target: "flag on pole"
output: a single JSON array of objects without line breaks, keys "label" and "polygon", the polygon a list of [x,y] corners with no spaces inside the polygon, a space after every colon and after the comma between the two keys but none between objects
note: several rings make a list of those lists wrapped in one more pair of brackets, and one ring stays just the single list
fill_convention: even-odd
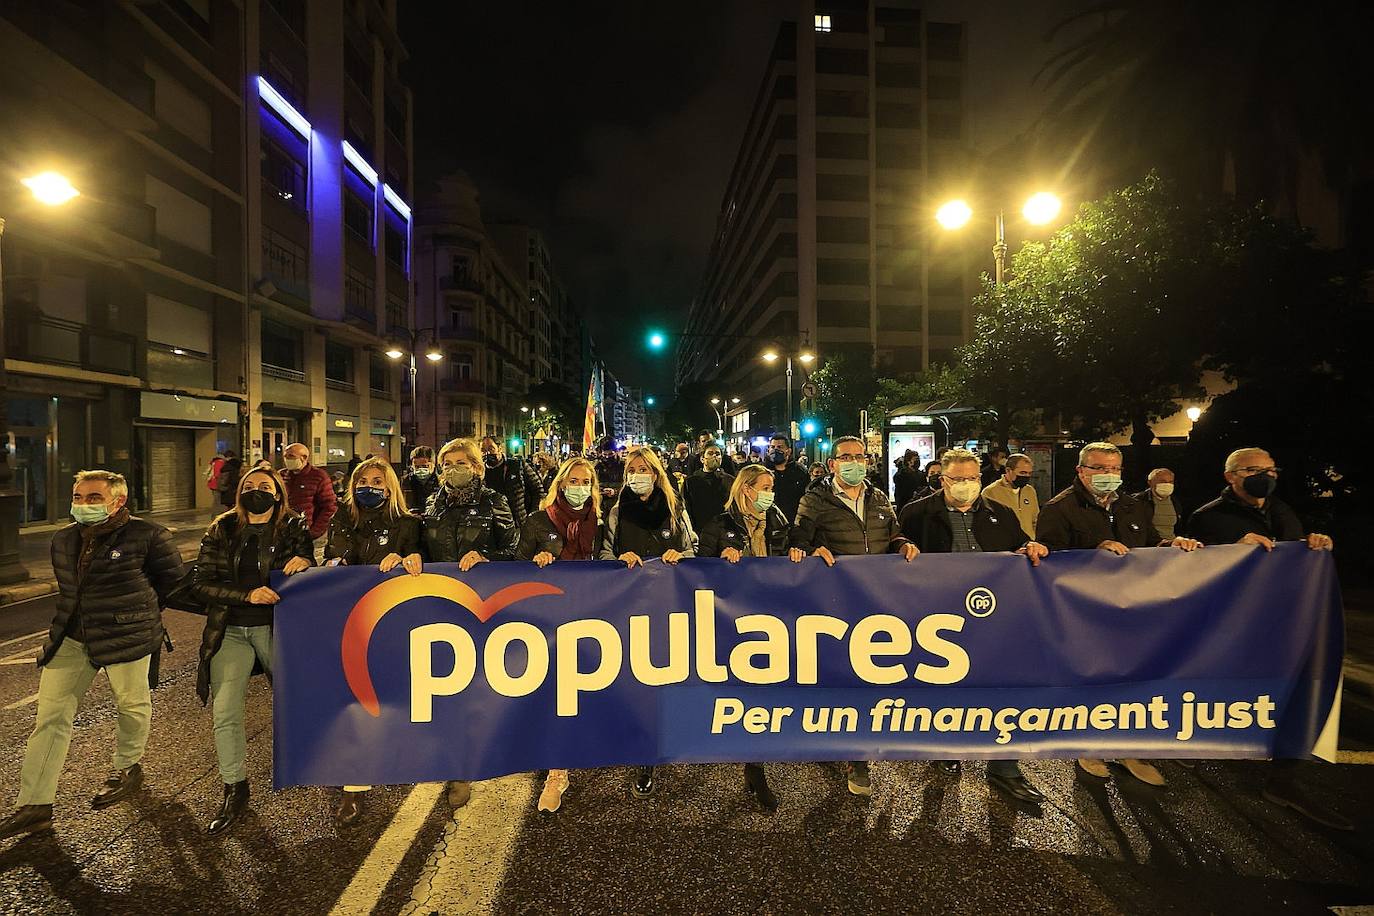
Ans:
[{"label": "flag on pole", "polygon": [[594,367],[589,384],[589,391],[585,411],[582,447],[584,454],[590,452],[595,436],[596,398],[596,371]]}]

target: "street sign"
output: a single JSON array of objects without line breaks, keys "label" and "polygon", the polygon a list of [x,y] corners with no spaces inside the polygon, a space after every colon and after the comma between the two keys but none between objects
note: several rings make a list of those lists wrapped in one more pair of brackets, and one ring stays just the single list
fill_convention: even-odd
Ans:
[{"label": "street sign", "polygon": [[801,386],[801,392],[804,398],[813,399],[817,396],[817,389],[815,383],[808,381]]}]

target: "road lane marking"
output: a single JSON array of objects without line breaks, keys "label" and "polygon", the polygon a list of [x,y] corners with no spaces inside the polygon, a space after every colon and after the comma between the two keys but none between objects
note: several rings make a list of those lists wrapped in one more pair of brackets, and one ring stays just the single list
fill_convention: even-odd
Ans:
[{"label": "road lane marking", "polygon": [[46,636],[50,630],[45,629],[33,633],[18,637],[13,638],[0,643],[0,647],[2,647],[36,638],[42,636]]},{"label": "road lane marking", "polygon": [[539,786],[529,772],[473,783],[472,797],[467,806],[456,813],[423,867],[409,900],[401,909],[401,916],[437,913],[453,916],[490,913],[526,819],[530,815]]},{"label": "road lane marking", "polygon": [[9,657],[4,659],[0,659],[0,665],[32,665],[36,664],[36,656],[32,654],[28,654],[24,656]]},{"label": "road lane marking", "polygon": [[14,710],[34,702],[38,699],[40,694],[37,693],[11,703],[3,707],[6,711]]},{"label": "road lane marking", "polygon": [[1374,765],[1374,751],[1344,751],[1338,751],[1336,762],[1340,764],[1370,765]]},{"label": "road lane marking", "polygon": [[411,791],[332,909],[331,916],[349,916],[372,913],[381,896],[437,801],[445,790],[445,783],[418,783]]}]

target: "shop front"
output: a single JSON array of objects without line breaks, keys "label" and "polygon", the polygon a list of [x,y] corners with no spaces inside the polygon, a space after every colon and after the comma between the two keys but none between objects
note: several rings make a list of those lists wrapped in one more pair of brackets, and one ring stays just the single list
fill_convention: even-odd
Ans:
[{"label": "shop front", "polygon": [[218,498],[206,485],[205,471],[216,454],[239,447],[239,402],[144,391],[139,393],[137,416],[134,421],[134,465],[138,470],[130,484],[135,505],[145,512],[153,513],[212,507]]},{"label": "shop front", "polygon": [[329,471],[347,471],[349,462],[355,454],[359,454],[357,450],[357,437],[361,429],[360,417],[342,415],[330,413],[326,415],[326,466]]},{"label": "shop front", "polygon": [[394,465],[404,464],[404,457],[393,453],[393,449],[397,449],[397,425],[395,420],[373,419],[370,425],[370,434],[367,449],[365,453],[384,458]]}]

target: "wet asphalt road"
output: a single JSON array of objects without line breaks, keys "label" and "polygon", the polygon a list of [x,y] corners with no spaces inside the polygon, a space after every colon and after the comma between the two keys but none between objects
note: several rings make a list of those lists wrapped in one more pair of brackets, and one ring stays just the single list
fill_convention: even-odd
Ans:
[{"label": "wet asphalt road", "polygon": [[[105,679],[99,676],[78,713],[72,749],[58,793],[54,833],[0,842],[0,913],[650,913],[1203,913],[1325,912],[1332,905],[1374,904],[1374,768],[1362,765],[1307,765],[1309,789],[1358,823],[1353,835],[1323,830],[1259,799],[1264,763],[1163,764],[1171,786],[1160,791],[1123,779],[1101,783],[1078,776],[1068,761],[1037,761],[1025,772],[1050,798],[1041,809],[1016,808],[988,791],[977,763],[952,780],[922,763],[875,764],[871,799],[849,797],[838,769],[827,765],[769,765],[769,774],[783,805],[773,817],[758,811],[744,792],[739,766],[664,767],[654,798],[631,800],[625,769],[575,773],[562,812],[535,814],[536,777],[519,775],[476,785],[471,805],[453,817],[437,787],[375,789],[364,822],[342,837],[331,823],[332,789],[270,790],[270,693],[264,678],[255,679],[248,695],[248,755],[254,813],[226,838],[211,841],[202,832],[221,795],[206,711],[194,695],[194,659],[202,618],[170,611],[166,620],[178,650],[165,657],[145,766],[148,786],[131,801],[97,813],[87,803],[106,774],[113,745],[114,709]],[[0,664],[0,806],[11,807],[24,743],[32,726],[38,672],[29,664]],[[36,651],[52,605],[47,599],[5,609],[0,623],[0,659]],[[1363,701],[1347,707],[1345,748],[1370,747],[1369,708]]]}]

